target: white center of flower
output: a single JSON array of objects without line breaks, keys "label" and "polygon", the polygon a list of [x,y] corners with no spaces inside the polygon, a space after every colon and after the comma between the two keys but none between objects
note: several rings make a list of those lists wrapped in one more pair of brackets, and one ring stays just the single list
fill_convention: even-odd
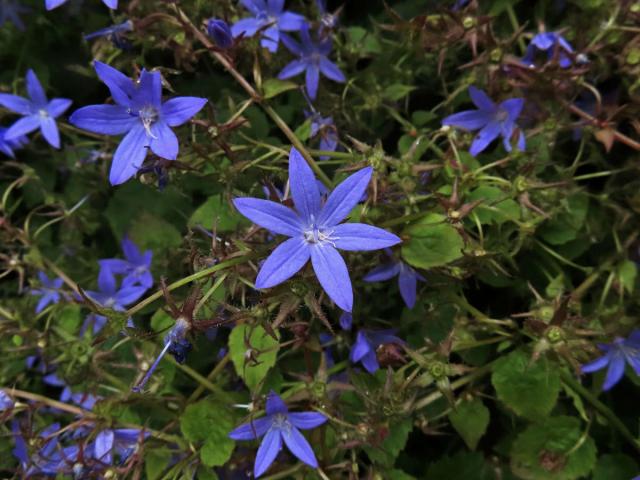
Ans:
[{"label": "white center of flower", "polygon": [[503,122],[507,120],[509,116],[509,114],[505,109],[501,108],[495,113],[495,120],[499,122]]},{"label": "white center of flower", "polygon": [[151,138],[157,138],[151,131],[151,125],[157,121],[159,117],[159,113],[155,107],[148,105],[139,110],[138,114],[147,133]]},{"label": "white center of flower", "polygon": [[335,240],[337,240],[337,237],[331,237],[334,231],[317,227],[314,223],[304,231],[303,235],[306,242],[313,244],[329,243],[335,247]]},{"label": "white center of flower", "polygon": [[103,304],[103,306],[106,308],[111,308],[115,305],[116,301],[113,297],[109,297]]},{"label": "white center of flower", "polygon": [[286,414],[280,413],[273,415],[272,422],[272,428],[274,428],[282,431],[287,432],[291,430],[291,425]]},{"label": "white center of flower", "polygon": [[49,114],[47,110],[45,109],[40,109],[38,110],[38,114],[41,118],[45,118],[49,117]]}]

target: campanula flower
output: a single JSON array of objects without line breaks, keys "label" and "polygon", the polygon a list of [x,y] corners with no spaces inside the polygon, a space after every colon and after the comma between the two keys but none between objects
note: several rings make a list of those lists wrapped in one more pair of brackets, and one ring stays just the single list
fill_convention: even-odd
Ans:
[{"label": "campanula flower", "polygon": [[231,31],[234,37],[238,37],[242,35],[246,37],[250,37],[261,31],[262,38],[261,43],[262,47],[266,48],[273,53],[277,51],[280,38],[280,32],[287,32],[298,31],[305,23],[305,18],[299,14],[284,10],[284,0],[240,0],[240,3],[254,16],[247,18],[241,19],[231,27]]},{"label": "campanula flower", "polygon": [[120,143],[114,155],[110,173],[110,181],[112,185],[122,184],[136,174],[147,154],[148,149],[160,157],[170,160],[176,160],[179,151],[178,139],[170,127],[175,127],[185,123],[202,109],[207,100],[203,98],[191,97],[177,97],[162,103],[161,73],[143,70],[137,83],[133,81],[117,70],[103,63],[95,61],[94,65],[97,75],[107,86],[116,105],[94,105],[81,108],[71,115],[70,122],[76,126],[98,134],[115,135],[126,134]]},{"label": "campanula flower", "polygon": [[20,136],[16,138],[10,140],[5,138],[5,134],[9,128],[0,127],[0,152],[2,152],[11,158],[15,158],[14,151],[25,146],[28,142],[27,136]]},{"label": "campanula flower", "polygon": [[[59,437],[55,434],[59,431],[61,427],[59,423],[54,423],[43,429],[38,435],[41,440],[35,444],[43,446],[39,449],[29,456],[29,450],[26,442],[20,430],[20,424],[16,421],[12,421],[12,433],[15,443],[15,447],[12,453],[19,461],[26,477],[37,475],[54,476],[59,473],[64,473],[63,470],[69,470],[68,466],[73,464],[78,455],[78,447],[75,451],[71,449],[63,448],[59,445]],[[69,459],[69,463],[65,462]]]},{"label": "campanula flower", "polygon": [[553,32],[544,32],[535,35],[528,46],[522,61],[527,65],[532,67],[535,66],[535,57],[538,52],[545,52],[548,60],[557,59],[559,65],[563,68],[571,67],[572,61],[568,54],[572,54],[574,51],[571,45],[560,34]]},{"label": "campanula flower", "polygon": [[282,40],[286,47],[295,55],[300,57],[285,66],[278,76],[279,79],[287,79],[305,72],[306,76],[306,89],[309,96],[312,100],[316,99],[320,73],[331,80],[342,83],[346,81],[346,78],[336,64],[330,61],[328,57],[332,48],[332,42],[330,38],[321,39],[317,42],[313,41],[310,34],[308,25],[305,23],[300,31],[301,37],[301,44],[286,35],[282,35]]},{"label": "campanula flower", "polygon": [[54,148],[60,148],[60,140],[58,128],[55,119],[61,115],[68,109],[72,102],[71,100],[62,98],[55,98],[49,101],[46,96],[42,86],[34,72],[30,68],[26,75],[26,86],[29,99],[12,94],[0,93],[0,105],[14,112],[23,116],[6,131],[4,136],[5,140],[16,140],[27,134],[39,129],[47,142]]},{"label": "campanula flower", "polygon": [[404,341],[395,336],[395,330],[391,329],[387,330],[376,331],[366,330],[360,330],[357,335],[356,341],[352,347],[350,354],[350,360],[354,363],[361,362],[365,369],[370,373],[374,373],[380,368],[379,363],[377,358],[376,351],[381,345],[393,343],[403,345]]},{"label": "campanula flower", "polygon": [[134,429],[106,429],[97,434],[94,441],[90,446],[89,450],[93,450],[91,453],[94,458],[103,464],[109,465],[113,465],[114,455],[118,457],[121,463],[127,460],[135,451],[142,442],[149,436],[149,432],[143,432],[142,430],[133,428]]},{"label": "campanula flower", "polygon": [[351,312],[353,304],[353,291],[346,264],[336,249],[351,251],[368,251],[389,247],[402,241],[397,236],[377,227],[359,223],[348,223],[340,224],[360,200],[369,183],[373,170],[369,167],[360,170],[350,176],[334,189],[324,204],[314,174],[299,152],[293,147],[289,157],[289,182],[295,210],[290,209],[279,203],[256,198],[235,198],[234,204],[241,214],[269,231],[291,237],[276,248],[263,264],[258,274],[255,285],[259,289],[269,288],[284,282],[297,272],[311,259],[312,265],[320,284],[331,299],[344,311]]},{"label": "campanula flower", "polygon": [[37,314],[41,312],[49,305],[58,303],[60,300],[62,295],[60,291],[63,285],[63,279],[61,278],[50,279],[43,271],[38,272],[38,276],[41,286],[40,288],[32,289],[28,292],[32,295],[41,297],[36,307],[35,313]]},{"label": "campanula flower", "polygon": [[[474,156],[486,149],[491,142],[502,135],[503,145],[507,152],[512,152],[511,141],[516,125],[516,121],[520,114],[524,105],[524,98],[512,98],[496,104],[482,91],[473,86],[469,86],[469,93],[473,102],[479,110],[470,110],[457,113],[446,117],[441,123],[446,126],[453,126],[470,131],[480,130],[472,143],[469,153]],[[520,129],[517,144],[518,150],[525,151],[525,137]]]},{"label": "campanula flower", "polygon": [[305,437],[301,434],[300,430],[312,429],[324,424],[327,420],[326,416],[318,412],[300,412],[290,413],[284,401],[272,390],[267,396],[266,405],[266,416],[252,421],[242,425],[230,432],[229,437],[235,440],[252,440],[264,436],[255,458],[254,471],[255,478],[261,476],[274,461],[281,449],[283,441],[292,454],[300,460],[313,468],[318,468],[318,462],[312,449]]},{"label": "campanula flower", "polygon": [[[307,116],[311,116],[311,130],[310,134],[311,138],[315,138],[319,136],[320,140],[319,145],[319,150],[324,151],[334,151],[337,149],[338,141],[338,135],[336,127],[331,116],[323,117],[318,111],[313,113],[308,113]],[[328,156],[321,156],[320,159],[325,160],[329,158]]]},{"label": "campanula flower", "polygon": [[213,18],[208,20],[207,25],[207,32],[209,37],[213,39],[217,47],[224,49],[230,48],[233,44],[233,35],[230,27],[224,20]]},{"label": "campanula flower", "polygon": [[0,0],[0,27],[2,27],[6,21],[12,22],[18,30],[25,31],[25,26],[19,14],[27,13],[30,9],[20,4],[18,0]]},{"label": "campanula flower", "polygon": [[123,285],[134,285],[138,284],[148,289],[153,285],[153,278],[150,270],[152,258],[152,250],[146,250],[143,254],[133,242],[126,237],[121,241],[121,246],[125,256],[125,260],[119,259],[105,259],[99,260],[100,267],[110,270],[114,274],[124,275]]},{"label": "campanula flower", "polygon": [[55,373],[51,373],[44,376],[42,381],[47,385],[55,387],[62,388],[59,399],[62,402],[75,404],[86,410],[92,410],[95,404],[100,399],[92,394],[81,392],[76,392],[74,393],[69,385]]},{"label": "campanula flower", "polygon": [[423,277],[411,267],[400,260],[394,258],[390,250],[385,250],[390,259],[389,261],[375,268],[363,277],[363,280],[367,282],[378,282],[388,280],[396,276],[398,277],[398,284],[401,295],[407,307],[411,309],[414,307],[416,301],[417,281],[426,281]]},{"label": "campanula flower", "polygon": [[598,348],[606,354],[591,362],[581,367],[583,373],[591,373],[608,367],[604,382],[602,386],[603,391],[608,391],[622,379],[625,371],[625,363],[629,363],[636,375],[640,376],[640,330],[634,330],[627,339],[619,337],[614,340],[611,344],[598,344]]},{"label": "campanula flower", "polygon": [[131,20],[127,20],[119,24],[110,26],[83,36],[86,41],[101,37],[105,37],[110,41],[118,48],[124,50],[130,47],[130,44],[124,35],[128,32],[132,32],[134,28],[133,22]]},{"label": "campanula flower", "polygon": [[[45,0],[45,5],[47,10],[51,10],[60,6],[69,0]],[[105,5],[111,9],[117,9],[118,5],[118,0],[102,0]]]},{"label": "campanula flower", "polygon": [[107,268],[101,268],[98,277],[98,291],[86,291],[88,296],[103,307],[112,309],[118,311],[124,311],[125,307],[136,301],[146,292],[147,288],[141,285],[127,285],[124,281],[119,289],[116,283],[116,279],[112,271]]},{"label": "campanula flower", "polygon": [[0,413],[6,410],[13,408],[14,404],[13,400],[4,390],[0,389]]},{"label": "campanula flower", "polygon": [[331,30],[335,29],[338,25],[338,13],[336,12],[333,13],[328,11],[326,4],[326,0],[316,0],[317,9],[320,16],[320,27],[322,35],[326,35]]}]

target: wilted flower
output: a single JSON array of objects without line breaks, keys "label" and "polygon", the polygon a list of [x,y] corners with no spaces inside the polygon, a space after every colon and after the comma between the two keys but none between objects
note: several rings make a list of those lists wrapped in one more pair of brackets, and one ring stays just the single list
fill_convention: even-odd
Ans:
[{"label": "wilted flower", "polygon": [[302,44],[285,35],[282,36],[282,40],[286,47],[295,55],[300,57],[285,66],[278,76],[279,79],[287,79],[300,74],[306,71],[306,87],[308,95],[312,100],[316,98],[317,94],[320,73],[331,80],[342,83],[346,81],[346,78],[336,64],[330,61],[328,57],[332,48],[332,42],[330,38],[321,39],[316,43],[311,38],[308,25],[305,22],[300,31]]},{"label": "wilted flower", "polygon": [[0,152],[2,152],[8,156],[15,159],[13,150],[21,148],[28,143],[28,138],[25,136],[20,136],[14,139],[9,140],[5,138],[5,134],[9,128],[0,127]]},{"label": "wilted flower", "polygon": [[49,101],[40,82],[31,68],[26,74],[26,86],[29,99],[12,94],[0,93],[0,105],[24,117],[14,123],[4,134],[5,140],[16,140],[33,131],[39,129],[47,142],[54,148],[60,148],[60,140],[59,133],[55,119],[61,115],[68,109],[72,102],[71,100],[62,98],[55,98]]},{"label": "wilted flower", "polygon": [[255,478],[261,476],[273,462],[281,449],[283,441],[293,455],[306,464],[314,468],[318,468],[318,463],[314,453],[308,442],[298,429],[304,430],[315,428],[325,423],[327,419],[325,415],[317,412],[300,412],[290,413],[285,403],[275,392],[271,391],[267,396],[266,407],[266,416],[242,425],[229,433],[229,437],[235,440],[252,440],[264,436],[256,456],[254,467]]},{"label": "wilted flower", "polygon": [[627,339],[619,337],[614,340],[611,344],[598,344],[598,348],[606,353],[592,362],[582,366],[583,373],[591,373],[603,369],[607,366],[607,373],[602,387],[603,391],[608,391],[622,379],[625,371],[625,364],[628,363],[632,368],[636,375],[640,376],[640,330],[634,330]]},{"label": "wilted flower", "polygon": [[224,20],[213,18],[207,22],[207,32],[209,37],[213,39],[215,43],[219,48],[224,49],[230,48],[233,44],[233,35],[229,26]]},{"label": "wilted flower", "polygon": [[326,0],[316,0],[317,9],[320,15],[320,30],[323,35],[329,33],[328,31],[332,30],[338,26],[338,13],[332,13],[328,11],[326,4]]},{"label": "wilted flower", "polygon": [[235,198],[234,205],[244,216],[270,231],[291,237],[276,248],[263,264],[256,280],[256,289],[269,288],[284,282],[301,269],[310,259],[320,284],[334,302],[345,311],[351,312],[353,304],[353,291],[346,264],[336,249],[351,251],[370,251],[392,246],[402,241],[397,236],[377,227],[358,223],[340,223],[351,211],[360,200],[369,183],[373,170],[369,167],[352,174],[334,189],[324,204],[314,174],[298,151],[292,147],[289,159],[289,179],[295,210],[290,209],[279,203],[255,198]]},{"label": "wilted flower", "polygon": [[545,52],[548,60],[558,58],[558,64],[563,68],[568,68],[572,62],[568,54],[572,54],[574,51],[571,45],[560,34],[553,32],[545,32],[535,35],[528,46],[522,61],[529,66],[534,66],[536,53],[541,52]]},{"label": "wilted flower", "polygon": [[[60,6],[69,0],[45,0],[45,5],[47,10],[51,10]],[[118,0],[102,0],[105,5],[111,9],[117,9],[118,5]]]},{"label": "wilted flower", "polygon": [[[524,103],[523,98],[515,98],[506,100],[496,105],[485,93],[473,86],[469,86],[469,93],[473,102],[479,110],[468,110],[448,116],[442,121],[443,125],[456,127],[470,131],[480,130],[472,143],[469,153],[474,156],[486,149],[491,142],[501,135],[503,139],[503,145],[507,152],[511,152],[511,138],[516,127],[516,121],[522,110]],[[519,150],[524,151],[525,147],[525,137],[520,129],[517,145]]]},{"label": "wilted flower", "polygon": [[100,37],[105,37],[114,44],[117,48],[123,49],[127,49],[130,45],[124,35],[125,33],[133,31],[134,27],[132,20],[127,20],[122,23],[101,29],[84,36],[84,40],[88,41]]},{"label": "wilted flower", "polygon": [[388,344],[398,344],[403,345],[404,341],[395,335],[395,330],[390,329],[388,330],[375,331],[367,330],[360,330],[357,335],[356,341],[352,347],[350,354],[350,360],[354,363],[361,362],[362,364],[369,373],[375,373],[379,368],[379,363],[377,358],[376,351],[381,345]]},{"label": "wilted flower", "polygon": [[153,285],[153,278],[150,269],[153,254],[151,250],[146,250],[143,254],[138,248],[133,241],[126,237],[121,241],[121,246],[125,256],[125,260],[119,259],[103,259],[98,261],[101,267],[109,270],[114,274],[124,275],[123,285],[131,286],[137,284],[141,285],[147,289]]},{"label": "wilted flower", "polygon": [[110,181],[113,186],[124,182],[136,174],[147,154],[148,149],[160,157],[170,160],[176,160],[179,148],[178,139],[170,127],[182,125],[201,110],[207,101],[203,98],[193,97],[177,97],[162,103],[161,73],[143,70],[137,83],[133,81],[117,70],[103,63],[95,61],[94,66],[97,74],[110,90],[116,105],[94,105],[81,108],[71,115],[70,122],[78,127],[96,133],[110,135],[126,134],[115,152],[110,173]]},{"label": "wilted flower", "polygon": [[401,296],[409,309],[413,308],[415,304],[416,300],[417,281],[426,281],[423,277],[410,266],[398,259],[394,258],[390,250],[386,250],[386,254],[390,257],[390,261],[383,264],[375,268],[363,277],[363,280],[367,282],[378,282],[388,280],[396,276],[398,277],[398,284]]},{"label": "wilted flower", "polygon": [[238,37],[243,34],[246,38],[255,35],[260,29],[262,37],[261,42],[262,47],[266,48],[273,53],[277,51],[280,38],[280,32],[287,32],[298,31],[305,22],[304,16],[288,11],[284,11],[284,0],[240,0],[241,4],[254,15],[253,17],[241,19],[232,26],[231,30],[234,37]]},{"label": "wilted flower", "polygon": [[41,312],[50,304],[55,304],[59,302],[62,295],[60,291],[63,284],[63,279],[61,278],[50,279],[43,271],[38,272],[38,276],[41,286],[40,288],[32,289],[28,292],[32,295],[41,297],[36,307],[35,313],[37,314]]}]

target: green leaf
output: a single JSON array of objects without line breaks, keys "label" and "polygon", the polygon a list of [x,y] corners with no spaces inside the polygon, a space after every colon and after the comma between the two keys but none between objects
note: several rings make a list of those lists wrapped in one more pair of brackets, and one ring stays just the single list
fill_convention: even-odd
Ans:
[{"label": "green leaf", "polygon": [[173,455],[171,451],[167,449],[148,449],[144,455],[146,479],[151,480],[156,480],[160,478],[163,472],[169,464]]},{"label": "green leaf", "polygon": [[196,209],[189,219],[188,224],[191,228],[199,225],[209,230],[216,226],[217,231],[224,232],[234,231],[243,219],[233,211],[221,195],[215,195],[210,197],[206,202]]},{"label": "green leaf", "polygon": [[173,318],[162,309],[158,309],[151,318],[150,323],[151,328],[156,332],[163,332],[173,326],[175,322]]},{"label": "green leaf", "polygon": [[639,470],[637,462],[632,458],[626,455],[619,453],[612,454],[607,454],[600,457],[594,470],[592,480],[629,480],[637,474]]},{"label": "green leaf", "polygon": [[241,324],[234,327],[229,337],[229,352],[237,374],[243,379],[245,383],[252,391],[260,382],[264,380],[270,368],[275,365],[279,346],[279,342],[265,332],[264,327],[258,326],[252,326],[245,324]]},{"label": "green leaf", "polygon": [[444,265],[462,257],[462,250],[464,246],[463,240],[455,228],[445,222],[445,217],[438,214],[428,214],[419,222],[408,228],[404,233],[410,238],[402,245],[402,256],[410,265],[420,268],[429,268]]},{"label": "green leaf", "polygon": [[560,416],[545,419],[542,423],[530,426],[516,438],[511,451],[511,466],[513,471],[517,476],[526,480],[572,480],[586,476],[594,467],[596,460],[596,446],[590,437],[584,437],[584,431],[579,420],[573,417]]},{"label": "green leaf", "polygon": [[520,205],[499,188],[490,186],[480,186],[471,192],[465,197],[466,201],[472,202],[478,200],[483,200],[473,211],[478,217],[479,221],[483,224],[487,224],[491,223],[500,224],[510,220],[518,220],[520,217]]},{"label": "green leaf", "polygon": [[399,454],[404,448],[409,434],[413,428],[413,423],[410,419],[397,422],[394,422],[389,425],[389,432],[381,445],[374,447],[365,447],[364,449],[371,460],[378,463],[383,466],[388,467],[392,467]]},{"label": "green leaf", "polygon": [[349,27],[346,31],[349,38],[348,44],[353,48],[353,50],[359,54],[378,54],[382,52],[382,47],[376,36],[372,35],[369,31],[364,28],[357,26]]},{"label": "green leaf", "polygon": [[169,249],[180,246],[182,242],[182,237],[180,233],[172,224],[161,218],[155,216],[144,211],[141,215],[138,215],[129,232],[130,239],[141,249],[145,250],[149,249],[153,251],[155,255],[161,255]]},{"label": "green leaf", "polygon": [[584,223],[589,206],[589,197],[583,193],[579,193],[568,198],[566,207],[563,211],[546,222],[539,228],[538,232],[544,240],[553,245],[560,245],[576,239]]},{"label": "green leaf", "polygon": [[204,442],[200,451],[201,459],[204,465],[211,467],[224,465],[230,458],[236,443],[229,438],[228,433],[234,428],[234,420],[230,410],[224,407],[225,403],[220,401],[214,401],[211,397],[187,406],[180,419],[180,428],[185,438],[191,442],[196,443]]},{"label": "green leaf", "polygon": [[459,403],[449,415],[450,420],[452,425],[460,435],[471,450],[475,450],[479,440],[485,433],[489,424],[490,417],[490,413],[487,407],[485,406],[480,398],[473,398],[472,400]]},{"label": "green leaf", "polygon": [[68,304],[63,307],[56,315],[56,322],[62,329],[69,333],[75,333],[78,329],[82,320],[82,313],[80,305]]},{"label": "green leaf", "polygon": [[551,365],[544,356],[532,364],[528,355],[522,351],[517,350],[498,360],[494,366],[491,380],[499,399],[519,415],[534,420],[542,420],[553,408],[557,400],[561,384],[556,365]]},{"label": "green leaf", "polygon": [[266,80],[263,84],[263,95],[265,99],[269,99],[277,96],[284,92],[298,88],[297,84],[291,81],[286,80],[282,80],[275,78],[271,78]]},{"label": "green leaf", "polygon": [[426,480],[471,480],[492,480],[495,478],[491,469],[481,454],[476,452],[459,452],[452,456],[443,456],[437,461],[429,465],[426,476]]},{"label": "green leaf", "polygon": [[383,92],[383,97],[388,100],[395,101],[399,100],[407,96],[411,92],[416,89],[416,87],[407,85],[399,84],[394,84],[385,88]]},{"label": "green leaf", "polygon": [[625,260],[619,265],[618,270],[618,277],[621,285],[628,293],[632,293],[634,289],[637,272],[638,268],[635,263],[629,260]]}]

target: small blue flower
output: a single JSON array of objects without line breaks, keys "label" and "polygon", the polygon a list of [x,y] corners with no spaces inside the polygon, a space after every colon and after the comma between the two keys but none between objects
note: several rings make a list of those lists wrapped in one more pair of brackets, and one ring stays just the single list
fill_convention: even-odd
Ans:
[{"label": "small blue flower", "polygon": [[131,20],[127,20],[122,23],[101,29],[86,35],[83,37],[87,41],[101,37],[105,37],[110,41],[118,48],[125,50],[129,48],[130,44],[124,35],[128,32],[132,32],[134,28],[133,22]]},{"label": "small blue flower", "polygon": [[60,148],[60,138],[58,129],[55,119],[64,113],[71,106],[72,100],[61,98],[54,98],[49,102],[42,86],[34,72],[30,68],[26,76],[26,86],[29,99],[12,94],[0,93],[0,105],[24,117],[14,123],[4,134],[5,140],[13,140],[20,139],[25,135],[39,129],[47,142],[54,148]]},{"label": "small blue flower", "polygon": [[231,27],[231,31],[234,37],[238,37],[242,35],[249,37],[253,36],[260,30],[262,36],[261,43],[262,47],[266,48],[273,53],[277,51],[280,38],[280,32],[287,32],[298,31],[305,22],[304,16],[288,11],[284,11],[284,0],[240,0],[240,2],[246,9],[250,11],[253,17],[241,19]]},{"label": "small blue flower", "polygon": [[0,152],[2,152],[11,158],[15,158],[14,151],[25,146],[28,142],[28,138],[25,136],[20,136],[16,138],[10,140],[5,138],[5,135],[9,128],[0,127]]},{"label": "small blue flower", "polygon": [[234,204],[241,214],[269,231],[291,237],[276,248],[263,264],[258,274],[255,284],[258,289],[270,288],[287,280],[297,272],[311,259],[312,265],[320,284],[331,299],[344,311],[351,312],[353,305],[353,291],[347,267],[337,249],[352,251],[369,251],[389,247],[402,241],[397,236],[377,227],[359,223],[341,223],[360,200],[369,183],[373,170],[369,167],[352,174],[334,189],[324,204],[313,172],[299,152],[292,147],[289,159],[289,182],[295,210],[290,209],[279,203],[256,198],[235,198]]},{"label": "small blue flower", "polygon": [[63,389],[59,398],[61,402],[70,403],[77,405],[86,410],[92,410],[95,404],[100,399],[92,394],[81,392],[76,392],[74,393],[69,385],[55,373],[51,373],[43,376],[43,382],[50,386],[61,388]]},{"label": "small blue flower", "polygon": [[118,311],[124,311],[125,307],[138,300],[146,291],[147,287],[137,285],[127,284],[123,281],[120,288],[118,288],[114,274],[109,268],[101,268],[98,277],[98,291],[88,291],[86,292],[89,297],[103,307],[112,309]]},{"label": "small blue flower", "polygon": [[114,274],[124,275],[123,285],[130,286],[138,284],[147,289],[152,287],[153,283],[153,278],[150,270],[152,258],[152,250],[146,250],[143,254],[135,244],[135,243],[126,237],[120,242],[125,256],[125,260],[119,259],[105,259],[99,260],[100,267],[109,270]]},{"label": "small blue flower", "polygon": [[[47,10],[51,10],[58,7],[70,0],[45,0],[45,5]],[[102,0],[107,7],[111,9],[117,9],[118,5],[118,0]]]},{"label": "small blue flower", "polygon": [[233,44],[233,35],[230,27],[224,20],[213,18],[207,22],[207,32],[209,37],[213,39],[217,47],[224,49],[230,48]]},{"label": "small blue flower", "polygon": [[535,57],[538,52],[546,52],[548,62],[557,56],[558,64],[563,68],[571,67],[572,61],[568,54],[572,54],[574,51],[571,45],[560,34],[553,32],[544,32],[535,35],[528,46],[522,61],[528,66],[535,66]]},{"label": "small blue flower", "polygon": [[21,5],[18,0],[0,0],[0,27],[2,27],[6,21],[11,21],[15,25],[17,29],[23,31],[25,30],[25,26],[19,14],[30,12],[30,9]]},{"label": "small blue flower", "polygon": [[60,300],[62,295],[60,291],[63,285],[63,279],[61,278],[49,279],[45,272],[38,272],[38,277],[41,284],[41,288],[31,289],[29,293],[32,295],[41,297],[36,307],[35,313],[37,314],[41,312],[49,305],[58,303]]},{"label": "small blue flower", "polygon": [[354,363],[361,362],[365,369],[370,373],[375,373],[380,367],[377,358],[376,351],[380,345],[393,343],[403,345],[404,341],[395,335],[395,330],[390,329],[388,330],[375,331],[367,330],[360,330],[357,335],[356,341],[352,347],[350,354],[350,360]]},{"label": "small blue flower", "polygon": [[426,281],[423,277],[411,267],[400,260],[394,258],[390,250],[384,250],[391,260],[375,268],[363,277],[363,280],[367,282],[378,282],[388,280],[396,276],[398,277],[398,284],[401,296],[409,309],[413,308],[416,301],[417,281]]},{"label": "small blue flower", "polygon": [[341,8],[336,12],[332,13],[328,11],[326,4],[326,0],[316,0],[317,9],[320,16],[320,24],[321,34],[325,35],[337,27],[339,22],[338,13]]},{"label": "small blue flower", "polygon": [[266,407],[266,416],[242,425],[228,434],[230,438],[236,440],[252,440],[264,436],[255,458],[254,471],[255,478],[261,476],[274,461],[281,449],[283,441],[292,454],[300,460],[313,468],[318,468],[318,462],[312,449],[305,437],[301,434],[300,430],[312,429],[324,424],[327,420],[326,416],[317,412],[300,412],[290,413],[285,403],[275,392],[271,391],[267,396]]},{"label": "small blue flower", "polygon": [[320,73],[331,80],[342,83],[347,79],[336,64],[330,61],[328,57],[332,49],[332,42],[330,38],[321,39],[316,43],[311,38],[308,25],[305,22],[300,31],[302,43],[299,43],[286,35],[282,35],[282,40],[286,47],[295,55],[300,57],[285,66],[278,76],[279,79],[287,79],[300,74],[306,71],[306,89],[309,96],[312,100],[316,99]]},{"label": "small blue flower", "polygon": [[14,404],[14,402],[12,398],[7,394],[5,390],[1,389],[0,390],[0,413],[6,410],[13,408]]},{"label": "small blue flower", "polygon": [[[318,112],[311,113],[309,112],[305,112],[308,117],[311,116],[311,130],[310,134],[311,138],[320,137],[319,148],[322,151],[336,151],[338,143],[338,135],[336,127],[331,116],[324,117]],[[320,156],[321,161],[329,158],[328,156]]]},{"label": "small blue flower", "polygon": [[625,363],[629,363],[636,375],[640,376],[640,330],[634,330],[627,339],[618,337],[610,344],[599,344],[598,348],[606,353],[592,362],[582,366],[582,372],[587,373],[591,373],[608,367],[606,376],[602,387],[603,391],[608,391],[622,379],[625,371]]},{"label": "small blue flower", "polygon": [[89,450],[93,450],[91,453],[94,458],[103,464],[109,465],[113,465],[114,457],[114,453],[119,459],[120,463],[125,462],[135,451],[150,434],[139,429],[106,429],[99,432],[96,436],[94,442],[90,445]]},{"label": "small blue flower", "polygon": [[[512,98],[496,104],[482,91],[470,85],[469,93],[473,102],[479,110],[469,110],[454,114],[445,118],[441,123],[446,126],[453,126],[470,131],[480,130],[472,143],[469,153],[474,156],[486,149],[491,142],[502,135],[503,145],[507,152],[512,152],[511,141],[516,125],[516,121],[520,114],[524,105],[524,100],[520,98]],[[518,150],[525,151],[525,137],[520,129],[517,145]]]},{"label": "small blue flower", "polygon": [[115,135],[126,134],[120,143],[114,155],[110,173],[110,181],[112,185],[120,184],[133,177],[140,168],[149,148],[157,155],[168,160],[176,160],[179,151],[178,139],[170,127],[175,127],[185,123],[202,109],[207,101],[203,98],[193,97],[177,97],[162,103],[161,73],[143,70],[140,76],[139,82],[135,82],[117,70],[103,63],[95,61],[94,66],[97,74],[110,90],[116,105],[94,105],[81,108],[71,115],[70,122],[76,126],[98,134]]}]

